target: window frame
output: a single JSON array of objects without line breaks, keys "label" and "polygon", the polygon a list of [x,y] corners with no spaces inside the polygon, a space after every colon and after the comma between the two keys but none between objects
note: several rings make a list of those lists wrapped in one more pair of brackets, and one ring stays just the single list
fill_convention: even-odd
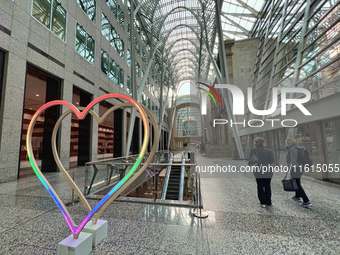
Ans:
[{"label": "window frame", "polygon": [[86,15],[93,23],[95,25],[96,25],[96,21],[97,9],[96,2],[97,4],[96,0],[92,0],[95,2],[95,9],[94,20],[91,20],[88,13],[80,7],[78,1],[83,1],[81,0],[74,0],[76,1],[78,6]]},{"label": "window frame", "polygon": [[[30,16],[41,24],[42,24],[44,28],[48,29],[52,34],[65,43],[66,43],[67,33],[67,28],[68,16],[68,12],[66,8],[57,0],[51,0],[51,6],[49,14],[50,16],[50,22],[49,27],[45,26],[41,21],[34,17],[33,13],[34,1],[36,0],[32,0],[31,3],[31,5]],[[53,5],[54,1],[55,1],[60,4],[61,7],[65,10],[66,14],[65,31],[65,33],[64,40],[55,34],[52,30],[52,17]]]},{"label": "window frame", "polygon": [[[75,32],[75,47],[74,45],[75,52],[85,59],[85,60],[94,66],[95,66],[95,47],[96,43],[92,36],[90,36],[88,32],[83,28],[78,21],[76,21]],[[85,45],[85,53],[83,57],[76,49],[77,43],[77,29],[78,25],[84,30],[86,34],[85,39],[86,44]],[[92,38],[92,39],[94,42],[93,61],[93,63],[89,61],[86,57],[88,36]]]}]

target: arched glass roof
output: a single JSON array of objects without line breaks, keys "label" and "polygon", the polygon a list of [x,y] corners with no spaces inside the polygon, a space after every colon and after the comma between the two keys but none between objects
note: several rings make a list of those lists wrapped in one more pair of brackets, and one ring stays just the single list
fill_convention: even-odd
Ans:
[{"label": "arched glass roof", "polygon": [[243,39],[250,36],[250,32],[254,24],[261,16],[261,10],[264,0],[232,0],[228,1],[204,0],[140,0],[134,2],[137,10],[137,17],[146,32],[144,35],[150,49],[156,48],[155,59],[159,66],[167,70],[164,79],[171,80],[171,84],[175,87],[179,86],[180,81],[186,79],[195,81],[199,80],[205,82],[212,78],[211,63],[209,56],[209,50],[216,58],[218,46],[218,42],[216,28],[216,14],[215,3],[218,2],[221,6],[222,16],[221,16],[224,39]]}]

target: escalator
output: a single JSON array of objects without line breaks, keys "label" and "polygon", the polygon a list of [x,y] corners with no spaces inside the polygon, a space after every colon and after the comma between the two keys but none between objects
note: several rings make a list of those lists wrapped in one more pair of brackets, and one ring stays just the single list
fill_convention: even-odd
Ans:
[{"label": "escalator", "polygon": [[179,192],[180,182],[181,170],[181,166],[172,166],[168,184],[166,195],[166,199],[175,200],[179,200]]}]

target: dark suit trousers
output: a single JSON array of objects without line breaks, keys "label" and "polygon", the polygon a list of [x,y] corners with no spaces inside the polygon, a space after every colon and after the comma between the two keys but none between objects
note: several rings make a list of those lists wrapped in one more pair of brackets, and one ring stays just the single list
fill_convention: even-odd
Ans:
[{"label": "dark suit trousers", "polygon": [[271,188],[270,184],[271,180],[270,178],[256,178],[257,184],[258,197],[262,205],[271,205]]}]

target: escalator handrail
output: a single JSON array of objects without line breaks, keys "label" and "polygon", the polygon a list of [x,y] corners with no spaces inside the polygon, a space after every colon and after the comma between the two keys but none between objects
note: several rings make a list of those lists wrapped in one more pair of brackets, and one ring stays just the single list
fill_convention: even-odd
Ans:
[{"label": "escalator handrail", "polygon": [[[185,167],[184,165],[181,166],[180,182],[179,187],[179,191],[178,200],[181,201],[183,200],[184,183]],[[186,164],[185,163],[185,152],[183,152],[182,155],[182,164]]]},{"label": "escalator handrail", "polygon": [[[162,200],[166,199],[166,195],[169,181],[170,177],[171,169],[171,165],[169,165],[168,167],[167,165],[167,170],[164,181],[161,197]],[[173,159],[170,156],[169,164],[172,164]]]}]

